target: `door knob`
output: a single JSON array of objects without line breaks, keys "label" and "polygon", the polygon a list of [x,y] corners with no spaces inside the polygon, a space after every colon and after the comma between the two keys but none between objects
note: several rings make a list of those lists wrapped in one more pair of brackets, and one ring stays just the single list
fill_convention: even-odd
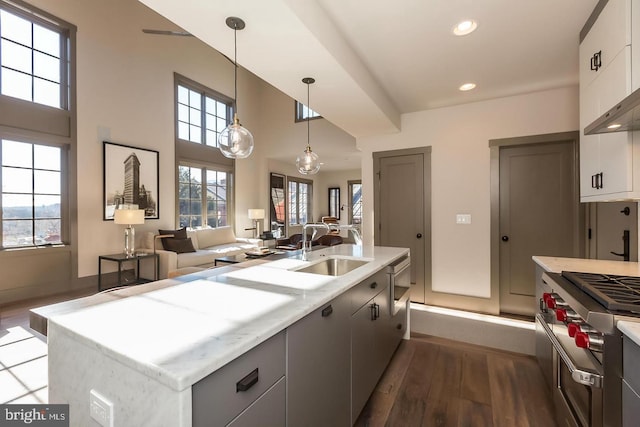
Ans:
[{"label": "door knob", "polygon": [[422,234],[420,233],[419,233],[415,236],[419,239],[422,238]]},{"label": "door knob", "polygon": [[505,235],[501,237],[501,240],[505,242],[508,242],[509,241],[509,237],[506,235]]}]

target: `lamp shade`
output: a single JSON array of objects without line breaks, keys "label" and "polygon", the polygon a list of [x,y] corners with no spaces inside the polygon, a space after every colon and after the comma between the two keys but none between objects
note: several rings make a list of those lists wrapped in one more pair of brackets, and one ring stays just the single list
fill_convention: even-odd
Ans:
[{"label": "lamp shade", "polygon": [[114,215],[114,223],[127,225],[144,224],[144,210],[140,209],[116,209]]},{"label": "lamp shade", "polygon": [[248,215],[249,219],[264,219],[265,217],[265,210],[263,209],[249,209],[248,211]]}]

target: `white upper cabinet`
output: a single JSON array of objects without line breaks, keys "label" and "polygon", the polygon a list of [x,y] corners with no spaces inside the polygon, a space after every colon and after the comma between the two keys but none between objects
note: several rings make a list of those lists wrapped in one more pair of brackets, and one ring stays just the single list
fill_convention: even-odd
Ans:
[{"label": "white upper cabinet", "polygon": [[580,45],[580,84],[588,85],[610,64],[618,53],[626,46],[631,45],[631,0],[610,0],[600,14],[596,22],[589,31],[587,35]]},{"label": "white upper cabinet", "polygon": [[[640,165],[640,139],[632,132],[623,132],[595,135],[584,135],[584,128],[611,108],[632,92],[632,59],[633,47],[640,48],[632,45],[632,22],[636,22],[639,10],[632,10],[632,0],[609,0],[596,21],[580,45],[580,183],[582,202],[605,201],[620,199],[640,198],[640,169],[634,173],[633,164]],[[634,83],[640,79],[633,79]]]}]

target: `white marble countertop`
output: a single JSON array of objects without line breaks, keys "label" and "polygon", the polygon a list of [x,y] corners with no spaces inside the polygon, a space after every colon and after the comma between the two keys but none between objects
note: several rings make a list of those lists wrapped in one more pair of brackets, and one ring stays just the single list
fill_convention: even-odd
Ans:
[{"label": "white marble countertop", "polygon": [[581,272],[636,276],[640,276],[640,263],[636,262],[613,261],[605,260],[554,257],[538,256],[533,256],[533,260],[544,269],[549,272],[576,271]]},{"label": "white marble countertop", "polygon": [[[290,258],[255,265],[246,268],[228,269],[223,274],[217,269],[171,279],[171,286],[164,280],[145,285],[145,293],[132,292],[117,299],[52,316],[49,320],[49,329],[70,336],[86,345],[97,348],[107,356],[144,374],[178,391],[183,390],[297,321],[395,260],[408,253],[408,249],[397,248],[347,245],[343,244],[311,252],[308,261]],[[336,277],[290,271],[323,259],[329,256],[363,258],[371,262],[346,274]]]}]

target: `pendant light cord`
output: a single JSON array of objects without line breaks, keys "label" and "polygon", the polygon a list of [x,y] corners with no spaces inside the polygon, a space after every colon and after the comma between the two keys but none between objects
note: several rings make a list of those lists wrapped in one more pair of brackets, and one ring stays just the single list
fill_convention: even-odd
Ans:
[{"label": "pendant light cord", "polygon": [[237,115],[238,106],[237,97],[237,64],[237,25],[238,24],[234,25],[234,94],[235,108],[234,115],[238,116]]},{"label": "pendant light cord", "polygon": [[311,112],[310,105],[310,94],[309,96],[310,90],[310,83],[307,83],[307,107],[308,111],[307,116],[307,132],[308,136],[307,141],[308,139],[307,145],[307,149],[311,148],[310,147],[310,110]]}]

